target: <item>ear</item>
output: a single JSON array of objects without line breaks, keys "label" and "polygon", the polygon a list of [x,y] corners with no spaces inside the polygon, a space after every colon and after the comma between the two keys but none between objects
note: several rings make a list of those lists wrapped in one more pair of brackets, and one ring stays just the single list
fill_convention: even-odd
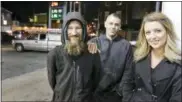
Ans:
[{"label": "ear", "polygon": [[105,28],[107,27],[107,24],[106,20],[104,24]]}]

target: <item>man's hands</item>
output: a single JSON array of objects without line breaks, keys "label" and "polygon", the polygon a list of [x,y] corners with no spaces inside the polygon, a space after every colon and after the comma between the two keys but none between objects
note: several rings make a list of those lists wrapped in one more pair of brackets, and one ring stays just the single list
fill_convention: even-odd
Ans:
[{"label": "man's hands", "polygon": [[97,52],[97,50],[100,54],[100,51],[97,46],[97,43],[91,42],[89,42],[87,43],[88,47],[88,51],[92,54],[98,53]]}]

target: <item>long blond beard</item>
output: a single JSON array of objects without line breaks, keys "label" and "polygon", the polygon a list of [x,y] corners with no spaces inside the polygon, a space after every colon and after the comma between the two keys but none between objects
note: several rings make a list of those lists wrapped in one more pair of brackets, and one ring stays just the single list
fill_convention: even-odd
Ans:
[{"label": "long blond beard", "polygon": [[77,44],[76,45],[71,43],[69,42],[71,41],[68,41],[65,46],[65,48],[68,54],[70,55],[74,55],[75,56],[79,55],[84,51],[85,47],[85,45],[83,41],[81,41]]}]

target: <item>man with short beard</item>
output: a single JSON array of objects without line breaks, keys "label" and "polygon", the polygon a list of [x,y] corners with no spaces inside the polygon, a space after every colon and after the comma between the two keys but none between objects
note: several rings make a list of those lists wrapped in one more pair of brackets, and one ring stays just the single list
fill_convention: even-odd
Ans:
[{"label": "man with short beard", "polygon": [[85,43],[86,41],[86,28],[84,20],[79,12],[71,12],[69,13],[68,13],[64,22],[62,30],[63,30],[62,37],[61,36],[63,45],[59,46],[55,48],[51,51],[48,54],[47,62],[48,76],[49,83],[53,91],[53,96],[52,101],[67,102],[92,102],[93,97],[93,93],[95,89],[97,86],[99,78],[100,60],[99,55],[97,54],[92,55],[87,51],[87,47]]}]

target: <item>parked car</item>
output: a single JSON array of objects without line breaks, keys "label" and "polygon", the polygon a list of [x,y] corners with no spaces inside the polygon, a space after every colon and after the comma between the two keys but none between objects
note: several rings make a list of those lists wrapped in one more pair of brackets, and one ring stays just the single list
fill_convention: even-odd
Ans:
[{"label": "parked car", "polygon": [[21,52],[25,50],[29,50],[42,51],[49,51],[57,46],[62,44],[61,41],[61,36],[58,34],[54,34],[44,33],[42,34],[32,34],[26,38],[24,39],[16,39],[12,41],[12,44],[16,51]]},{"label": "parked car", "polygon": [[16,30],[18,31],[13,31],[13,33],[12,33],[15,39],[25,39],[29,34],[29,33],[23,30],[18,30],[20,31]]}]

